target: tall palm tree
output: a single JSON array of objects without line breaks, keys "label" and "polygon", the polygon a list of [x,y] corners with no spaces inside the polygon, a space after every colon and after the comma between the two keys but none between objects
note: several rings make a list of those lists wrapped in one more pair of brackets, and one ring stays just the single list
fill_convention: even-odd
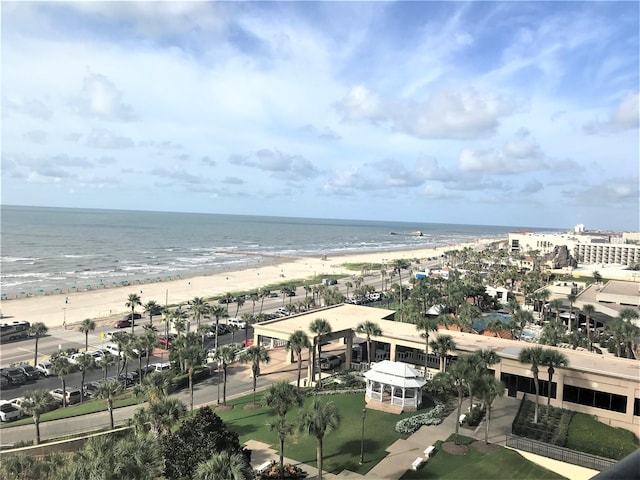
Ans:
[{"label": "tall palm tree", "polygon": [[545,422],[548,423],[550,407],[550,403],[552,383],[552,379],[556,368],[566,368],[569,364],[569,359],[561,352],[554,349],[545,349],[542,360],[541,366],[547,366],[548,378],[547,405],[546,409]]},{"label": "tall palm tree", "polygon": [[69,362],[68,357],[58,354],[51,357],[51,369],[54,375],[58,376],[61,381],[63,394],[62,399],[63,408],[66,408],[67,404],[66,401],[66,376],[76,370],[76,366]]},{"label": "tall palm tree", "polygon": [[438,337],[430,342],[431,349],[440,359],[440,371],[443,372],[445,371],[445,363],[448,352],[456,350],[456,344],[451,335],[445,335],[438,335]]},{"label": "tall palm tree", "polygon": [[177,334],[182,336],[187,330],[187,322],[188,314],[180,308],[178,308],[172,311],[172,321]]},{"label": "tall palm tree", "polygon": [[304,331],[300,330],[295,330],[290,336],[286,345],[286,349],[296,354],[298,367],[297,368],[298,372],[297,377],[297,388],[300,388],[301,373],[302,363],[302,353],[304,349],[308,349],[310,345],[308,337]]},{"label": "tall palm tree", "polygon": [[153,317],[161,314],[163,309],[163,307],[159,305],[156,301],[152,300],[150,300],[145,304],[143,306],[144,310],[149,316],[150,320],[150,324],[153,325]]},{"label": "tall palm tree", "polygon": [[89,333],[94,331],[96,328],[96,323],[92,319],[86,318],[88,319],[84,319],[79,327],[79,331],[85,334],[85,352],[88,351],[88,337]]},{"label": "tall palm tree", "polygon": [[48,331],[48,327],[42,322],[33,322],[29,327],[29,335],[34,336],[35,338],[34,364],[34,367],[37,363],[38,355],[38,348],[39,338],[45,335]]},{"label": "tall palm tree", "polygon": [[245,324],[245,328],[243,329],[245,334],[245,344],[248,343],[248,334],[249,326],[255,322],[256,317],[252,314],[248,312],[246,312],[241,315],[241,320],[246,323]]},{"label": "tall palm tree", "polygon": [[555,315],[556,321],[559,321],[560,310],[563,306],[563,301],[557,298],[555,299],[550,300],[549,305],[549,309],[555,311]]},{"label": "tall palm tree", "polygon": [[187,369],[189,382],[190,404],[190,411],[193,411],[193,379],[195,367],[202,364],[204,355],[203,351],[197,345],[190,344],[184,348],[180,349],[178,355],[185,364]]},{"label": "tall palm tree", "polygon": [[236,299],[236,310],[235,317],[237,317],[239,313],[240,308],[244,305],[245,301],[245,297],[243,296],[238,296]]},{"label": "tall palm tree", "polygon": [[253,404],[256,405],[256,388],[257,378],[260,372],[260,363],[270,363],[270,357],[265,347],[258,345],[252,345],[245,350],[240,356],[239,361],[242,363],[250,363],[252,372],[253,384]]},{"label": "tall palm tree", "polygon": [[116,359],[113,355],[109,354],[105,354],[101,359],[96,362],[96,366],[103,370],[103,381],[106,381],[108,374],[108,368],[116,363]]},{"label": "tall palm tree", "polygon": [[[437,376],[444,376],[446,385],[456,389],[458,395],[457,412],[457,418],[460,418],[464,393],[468,385],[469,369],[469,362],[465,360],[466,356],[460,356],[457,360],[450,365],[447,372],[437,374]],[[455,421],[455,443],[458,444],[459,421]]]},{"label": "tall palm tree", "polygon": [[595,307],[591,304],[586,304],[581,308],[586,318],[586,333],[588,341],[588,350],[591,351],[592,349],[591,321],[595,312]]},{"label": "tall palm tree", "polygon": [[116,371],[116,375],[119,375],[121,372],[121,362],[123,359],[126,361],[125,351],[125,347],[128,343],[130,338],[130,333],[120,331],[113,334],[112,339],[116,344],[118,348],[118,353],[116,356],[116,363],[117,367]]},{"label": "tall palm tree", "polygon": [[[173,314],[171,310],[169,308],[165,307],[162,310],[162,316],[165,326],[165,330],[164,334],[166,339],[168,338],[170,327],[170,322],[171,324],[173,318]],[[168,350],[169,348],[168,341],[165,346],[165,349]]]},{"label": "tall palm tree", "polygon": [[317,348],[317,362],[316,367],[312,373],[312,380],[315,380],[315,370],[318,370],[318,378],[321,379],[320,370],[321,351],[322,343],[322,337],[331,333],[332,329],[330,323],[326,319],[318,318],[313,320],[309,326],[309,331],[316,335],[314,339],[314,344]]},{"label": "tall palm tree", "polygon": [[382,331],[378,324],[374,322],[369,321],[365,321],[357,325],[355,332],[361,334],[366,334],[367,349],[368,357],[368,363],[371,364],[372,345],[371,336],[382,336]]},{"label": "tall palm tree", "polygon": [[146,325],[143,327],[145,331],[142,336],[138,337],[138,344],[140,348],[140,351],[145,353],[146,361],[146,372],[148,369],[151,357],[155,349],[158,345],[158,340],[157,333],[155,329],[152,325]]},{"label": "tall palm tree", "polygon": [[42,414],[52,409],[55,404],[55,400],[47,390],[43,389],[38,389],[25,392],[23,402],[20,406],[20,409],[27,415],[32,415],[36,431],[36,445],[40,444],[40,418]]},{"label": "tall palm tree", "polygon": [[84,391],[85,379],[87,370],[94,369],[95,365],[94,357],[86,353],[82,355],[77,359],[76,364],[77,368],[81,371],[81,386],[80,391],[82,392],[81,399],[81,404],[84,400]]},{"label": "tall palm tree", "polygon": [[214,345],[217,350],[218,347],[218,333],[219,319],[228,317],[228,313],[226,309],[220,305],[214,305],[211,309],[210,313],[215,319],[215,323],[216,327],[215,332],[215,338]]},{"label": "tall palm tree", "polygon": [[210,459],[198,465],[195,473],[194,480],[244,480],[254,478],[254,473],[250,464],[245,456],[239,453],[232,453],[227,450],[214,453]]},{"label": "tall palm tree", "polygon": [[140,296],[134,293],[128,295],[127,303],[126,301],[125,306],[131,309],[131,334],[134,334],[135,321],[134,319],[136,306],[141,306],[142,304]]},{"label": "tall palm tree", "polygon": [[477,384],[478,396],[482,399],[486,409],[485,434],[485,444],[488,444],[488,435],[491,417],[492,404],[496,398],[504,396],[506,388],[504,384],[493,375],[486,373],[479,378]]},{"label": "tall palm tree", "polygon": [[148,401],[150,404],[161,400],[169,395],[173,386],[173,373],[170,371],[162,371],[160,372],[154,372],[144,377],[143,386],[144,390],[146,393]]},{"label": "tall palm tree", "polygon": [[202,317],[207,317],[211,308],[205,301],[203,297],[194,297],[191,301],[191,313],[193,317],[196,322],[196,329],[200,328],[200,324]]},{"label": "tall palm tree", "polygon": [[532,364],[531,369],[533,375],[535,391],[535,400],[534,423],[538,424],[538,417],[539,407],[538,403],[539,399],[539,366],[543,362],[545,353],[543,347],[529,347],[531,348],[526,348],[520,351],[519,360],[522,363]]},{"label": "tall palm tree", "polygon": [[517,340],[522,340],[522,333],[526,325],[533,322],[533,316],[531,312],[527,310],[519,310],[514,313],[514,319],[518,325],[519,331]]},{"label": "tall palm tree", "polygon": [[438,324],[435,319],[423,316],[420,316],[417,320],[416,324],[416,329],[421,332],[419,335],[425,339],[425,347],[424,374],[426,379],[428,376],[428,367],[429,341],[430,333],[428,332],[437,331]]},{"label": "tall palm tree", "polygon": [[353,283],[349,281],[347,281],[345,282],[346,290],[346,297],[348,300],[349,296],[349,289],[353,287]]},{"label": "tall palm tree", "polygon": [[569,300],[570,306],[570,312],[568,324],[568,331],[570,332],[572,329],[572,321],[574,316],[573,311],[573,307],[574,303],[577,298],[576,294],[571,293],[567,295],[567,299]]},{"label": "tall palm tree", "polygon": [[110,417],[110,426],[112,430],[114,428],[113,407],[113,401],[115,396],[119,394],[122,390],[122,385],[116,380],[109,380],[99,384],[97,391],[96,389],[95,397],[99,399],[103,399],[107,401],[107,404]]},{"label": "tall palm tree", "polygon": [[298,389],[285,380],[283,380],[272,384],[263,397],[263,404],[273,410],[278,415],[278,420],[270,426],[277,432],[280,444],[279,461],[281,474],[283,472],[284,464],[284,445],[286,435],[293,430],[293,425],[286,422],[286,415],[292,407],[301,407],[304,401],[304,396]]},{"label": "tall palm tree", "polygon": [[326,434],[337,429],[340,423],[340,415],[338,410],[332,402],[321,402],[316,396],[312,401],[310,408],[303,410],[300,414],[298,425],[300,432],[316,437],[318,479],[322,480],[323,470],[322,472],[323,458],[323,439]]},{"label": "tall palm tree", "polygon": [[232,344],[230,345],[223,345],[215,350],[214,358],[218,364],[218,365],[222,367],[223,377],[223,405],[226,405],[226,395],[227,373],[227,369],[228,365],[234,361],[239,350],[237,346]]},{"label": "tall palm tree", "polygon": [[[396,259],[391,262],[391,266],[393,267],[393,271],[398,274],[399,278],[400,303],[400,307],[402,307],[403,300],[402,285],[402,278],[401,276],[402,270],[405,270],[409,268],[410,264],[407,260],[401,259]],[[402,316],[401,319],[402,322]]]}]

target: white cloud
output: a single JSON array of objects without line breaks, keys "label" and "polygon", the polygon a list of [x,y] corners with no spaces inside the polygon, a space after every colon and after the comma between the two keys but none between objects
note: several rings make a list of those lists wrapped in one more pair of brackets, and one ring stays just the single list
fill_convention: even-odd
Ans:
[{"label": "white cloud", "polygon": [[122,99],[122,94],[110,80],[105,76],[100,74],[90,73],[83,79],[83,86],[79,95],[72,100],[75,107],[80,114],[105,120],[132,120],[134,116],[132,107],[124,103]]},{"label": "white cloud", "polygon": [[621,132],[627,130],[637,129],[640,125],[640,98],[638,93],[628,92],[610,114],[608,119],[604,121],[592,121],[584,125],[585,132],[589,134],[608,134]]},{"label": "white cloud", "polygon": [[519,108],[515,99],[495,94],[481,94],[472,88],[458,91],[447,90],[438,92],[423,100],[383,99],[363,85],[352,88],[336,106],[344,121],[354,121],[385,122],[390,124],[393,131],[401,132],[423,139],[469,139],[487,136],[495,133],[501,119],[510,115]]},{"label": "white cloud", "polygon": [[118,135],[111,131],[106,129],[92,129],[92,130],[86,139],[86,144],[91,147],[105,149],[124,149],[133,147],[134,143],[130,138]]}]

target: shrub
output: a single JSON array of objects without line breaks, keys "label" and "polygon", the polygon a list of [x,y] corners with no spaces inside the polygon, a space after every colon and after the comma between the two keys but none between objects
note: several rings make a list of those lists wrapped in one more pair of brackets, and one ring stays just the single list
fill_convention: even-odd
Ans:
[{"label": "shrub", "polygon": [[403,419],[397,422],[395,428],[396,432],[406,434],[411,434],[416,432],[422,425],[439,425],[442,421],[442,416],[446,410],[446,406],[442,404],[438,404],[428,412]]},{"label": "shrub", "polygon": [[466,421],[469,426],[477,426],[480,422],[484,416],[485,411],[484,408],[475,407],[467,414]]}]

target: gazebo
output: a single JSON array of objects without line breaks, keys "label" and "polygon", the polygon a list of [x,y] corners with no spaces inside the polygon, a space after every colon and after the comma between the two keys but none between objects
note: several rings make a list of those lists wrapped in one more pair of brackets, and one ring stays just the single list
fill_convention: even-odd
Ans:
[{"label": "gazebo", "polygon": [[371,369],[364,374],[367,381],[365,399],[368,408],[396,413],[401,413],[407,411],[416,411],[422,404],[422,387],[428,382],[421,377],[420,372],[404,363],[386,360],[371,364]]}]

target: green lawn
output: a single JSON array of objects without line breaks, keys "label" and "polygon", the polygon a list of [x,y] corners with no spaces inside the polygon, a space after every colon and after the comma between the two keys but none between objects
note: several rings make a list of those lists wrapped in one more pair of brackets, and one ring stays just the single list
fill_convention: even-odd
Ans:
[{"label": "green lawn", "polygon": [[623,458],[634,451],[639,448],[639,442],[637,437],[631,432],[625,429],[612,427],[604,424],[598,421],[590,415],[580,413],[576,413],[573,417],[569,427],[567,443],[568,448],[600,456],[619,460]]},{"label": "green lawn", "polygon": [[[481,453],[470,446],[468,455],[452,455],[441,449],[442,442],[435,442],[436,453],[429,461],[416,471],[409,470],[400,478],[405,479],[418,479],[422,480],[433,479],[518,479],[561,479],[566,478],[528,461],[518,453],[508,449],[500,447],[495,453]],[[475,440],[468,437],[460,436],[460,443],[470,443]],[[453,442],[453,434],[448,440]]]},{"label": "green lawn", "polygon": [[[387,455],[385,449],[398,439],[408,437],[394,431],[395,423],[401,419],[415,414],[394,415],[370,410],[366,411],[364,448],[365,454],[365,462],[362,466],[358,464],[360,454],[362,426],[362,411],[364,404],[363,393],[320,396],[322,400],[334,402],[340,412],[341,418],[339,429],[326,435],[323,444],[324,457],[323,470],[336,474],[345,469],[362,474],[367,472]],[[275,432],[269,430],[267,423],[275,418],[266,408],[246,411],[242,406],[251,402],[253,397],[249,396],[227,403],[236,405],[232,411],[218,413],[230,429],[238,433],[242,443],[252,439],[269,444],[277,451],[279,447]],[[316,439],[297,432],[285,440],[285,456],[316,467]],[[290,422],[297,423],[298,409],[287,414]],[[310,404],[312,398],[308,398],[305,405]]]}]

